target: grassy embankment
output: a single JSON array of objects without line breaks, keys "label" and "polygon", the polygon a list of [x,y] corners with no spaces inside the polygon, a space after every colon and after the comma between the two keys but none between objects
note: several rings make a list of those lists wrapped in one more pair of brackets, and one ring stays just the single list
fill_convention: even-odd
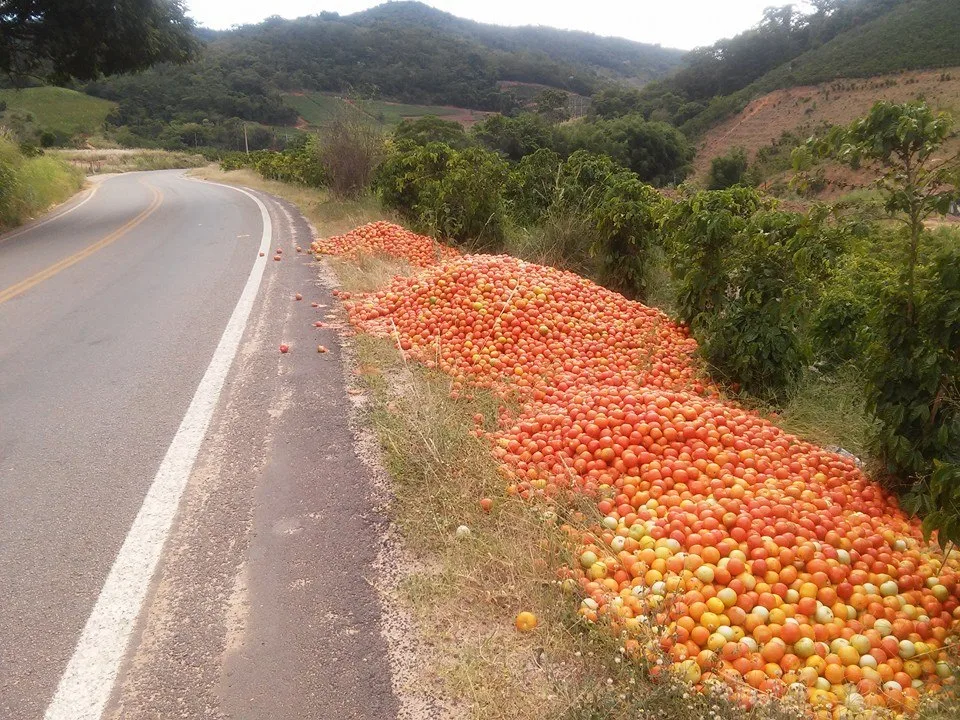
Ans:
[{"label": "grassy embankment", "polygon": [[83,174],[57,158],[49,155],[25,156],[14,142],[0,133],[0,231],[14,227],[42,213],[54,205],[67,199],[83,186]]}]

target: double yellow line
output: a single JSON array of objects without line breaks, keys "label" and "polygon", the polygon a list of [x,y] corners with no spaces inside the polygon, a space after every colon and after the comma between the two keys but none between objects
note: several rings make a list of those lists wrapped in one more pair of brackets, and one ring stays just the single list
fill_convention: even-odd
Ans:
[{"label": "double yellow line", "polygon": [[21,294],[108,246],[139,225],[158,209],[163,199],[161,192],[152,186],[149,186],[154,198],[151,203],[145,210],[122,226],[100,240],[46,268],[20,282],[0,291],[0,305]]}]

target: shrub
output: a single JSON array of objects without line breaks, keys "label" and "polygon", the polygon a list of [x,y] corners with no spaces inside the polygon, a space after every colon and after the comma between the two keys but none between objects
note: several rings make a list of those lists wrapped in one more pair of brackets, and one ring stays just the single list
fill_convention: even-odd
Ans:
[{"label": "shrub", "polygon": [[685,137],[675,128],[663,122],[648,122],[638,113],[613,119],[574,124],[565,129],[565,141],[571,150],[586,150],[593,153],[606,155],[638,175],[641,181],[658,185],[663,185],[680,182],[688,174],[693,156],[693,149]]},{"label": "shrub", "polygon": [[744,183],[747,176],[748,164],[745,150],[741,148],[734,148],[726,155],[718,157],[712,159],[707,184],[709,190],[720,190]]},{"label": "shrub", "polygon": [[502,242],[506,220],[506,205],[502,191],[510,172],[507,163],[496,154],[478,147],[458,151],[440,142],[418,147],[408,143],[397,147],[379,169],[375,185],[385,205],[398,211],[421,230],[435,233],[474,247],[497,246]]},{"label": "shrub", "polygon": [[444,120],[436,116],[430,116],[405,120],[394,130],[393,137],[396,142],[409,142],[419,145],[424,145],[434,142],[442,142],[456,149],[463,149],[471,144],[471,140],[467,135],[463,126],[457,122]]},{"label": "shrub", "polygon": [[338,120],[333,123],[325,131],[316,149],[327,185],[334,194],[341,197],[355,197],[368,188],[384,155],[385,149],[383,136],[375,128],[364,122],[356,121]]},{"label": "shrub", "polygon": [[827,226],[825,213],[795,214],[777,210],[774,201],[764,198],[752,189],[737,187],[722,191],[702,191],[675,204],[662,223],[666,235],[669,260],[676,285],[680,318],[690,323],[703,355],[719,378],[760,398],[776,401],[785,399],[811,357],[805,331],[813,299],[843,250],[845,231]]},{"label": "shrub", "polygon": [[505,195],[511,216],[518,222],[525,225],[540,222],[553,202],[562,161],[559,155],[551,149],[543,148],[523,158],[511,169],[505,189]]},{"label": "shrub", "polygon": [[475,125],[471,131],[472,136],[486,148],[501,153],[509,159],[516,161],[543,148],[557,149],[560,143],[556,129],[545,119],[531,113],[525,113],[515,117],[508,117],[501,115],[495,115]]},{"label": "shrub", "polygon": [[630,297],[642,299],[646,293],[647,260],[656,237],[664,200],[653,188],[640,181],[636,174],[619,166],[608,156],[579,151],[569,157],[560,168],[550,212],[579,214],[590,219],[589,255],[594,261],[593,275],[597,281]]},{"label": "shrub", "polygon": [[880,283],[874,287],[877,297],[870,314],[864,346],[863,368],[868,385],[868,403],[882,425],[875,446],[891,473],[904,477],[928,477],[936,463],[960,464],[960,249],[955,246],[938,250],[930,260],[919,264],[915,271],[915,283],[912,294],[909,286],[901,283]]},{"label": "shrub", "polygon": [[733,188],[725,191],[698,192],[674,204],[664,217],[662,226],[672,273],[676,286],[679,319],[693,325],[701,314],[713,312],[721,306],[727,290],[723,262],[754,213],[773,207],[773,201],[748,188]]}]

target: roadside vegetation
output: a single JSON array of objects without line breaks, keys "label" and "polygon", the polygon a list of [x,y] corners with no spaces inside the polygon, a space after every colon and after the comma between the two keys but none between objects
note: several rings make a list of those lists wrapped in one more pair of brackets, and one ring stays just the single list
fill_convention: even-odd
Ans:
[{"label": "roadside vegetation", "polygon": [[39,151],[24,152],[7,134],[0,132],[0,230],[8,229],[42,213],[52,206],[67,199],[83,186],[84,174],[57,158]]},{"label": "roadside vegetation", "polygon": [[47,152],[52,156],[58,158],[88,175],[141,171],[203,167],[210,161],[202,155],[190,153],[155,150],[108,148],[109,149],[53,150]]},{"label": "roadside vegetation", "polygon": [[[927,231],[923,221],[957,196],[953,166],[941,156],[951,121],[921,105],[880,105],[868,117],[811,144],[809,156],[797,158],[801,183],[819,156],[878,166],[878,197],[888,217],[878,222],[844,207],[789,211],[754,188],[736,184],[716,191],[684,187],[664,195],[607,155],[578,150],[564,154],[540,143],[551,126],[524,120],[525,132],[464,131],[434,117],[405,123],[384,144],[384,155],[369,187],[346,193],[356,222],[392,215],[467,252],[504,253],[575,271],[625,295],[659,305],[692,331],[699,361],[671,366],[670,383],[697,367],[699,396],[749,408],[783,428],[827,448],[837,501],[866,472],[886,488],[868,491],[886,525],[881,540],[921,553],[912,563],[931,568],[930,582],[901,577],[893,570],[850,580],[855,596],[837,604],[831,588],[787,570],[780,602],[804,628],[848,613],[857,656],[833,637],[820,660],[807,662],[806,648],[779,619],[747,630],[768,664],[753,671],[738,663],[737,639],[718,639],[714,628],[690,641],[685,619],[679,646],[669,616],[652,623],[669,634],[655,643],[682,680],[646,685],[656,659],[628,657],[633,644],[604,608],[619,588],[651,590],[650,557],[638,583],[622,556],[605,555],[616,535],[632,539],[630,514],[650,493],[593,493],[591,481],[604,465],[595,459],[566,470],[585,475],[584,497],[570,497],[533,452],[551,457],[550,430],[542,424],[559,409],[524,397],[523,380],[550,396],[561,383],[539,377],[550,365],[517,366],[521,387],[502,395],[489,347],[458,355],[462,327],[475,327],[499,291],[522,271],[506,257],[449,264],[417,277],[418,301],[404,300],[409,282],[389,277],[410,268],[377,258],[403,254],[418,242],[378,224],[317,247],[336,254],[354,245],[371,254],[334,262],[349,291],[382,291],[368,301],[344,296],[361,328],[387,335],[394,346],[360,336],[360,375],[378,400],[372,416],[398,487],[397,514],[416,550],[438,563],[411,580],[410,598],[428,607],[420,621],[454,662],[440,658],[446,690],[488,717],[492,708],[527,707],[509,688],[531,687],[529,664],[521,672],[515,652],[529,653],[526,636],[503,633],[455,642],[433,619],[450,616],[449,603],[491,592],[482,579],[511,577],[511,603],[487,596],[502,619],[525,608],[547,620],[538,637],[539,669],[558,661],[535,680],[548,701],[530,717],[634,717],[648,711],[663,717],[727,717],[745,698],[754,713],[789,713],[792,681],[811,686],[802,694],[816,705],[857,709],[862,701],[900,710],[919,707],[918,686],[950,685],[952,655],[930,649],[872,587],[921,603],[931,583],[956,590],[953,566],[924,541],[937,540],[949,559],[960,521],[957,500],[960,316],[960,245],[953,230]],[[334,193],[290,176],[272,188],[304,206],[323,236],[341,232],[342,224],[326,225]],[[407,323],[446,312],[465,273],[478,273],[461,324],[449,329]],[[314,167],[326,186],[321,137],[314,148],[253,158],[254,168]],[[740,677],[734,705],[724,693],[683,696],[683,678],[711,688],[719,655]],[[498,496],[491,471],[468,445],[471,414],[481,437],[491,441],[511,494]],[[896,622],[904,644],[859,662],[870,645],[877,612]],[[483,564],[533,544],[544,553],[527,573]],[[550,322],[550,303],[565,298],[553,276],[516,287],[546,294],[537,323]],[[557,615],[556,583],[564,593],[564,568],[575,571],[579,613]],[[485,534],[489,521],[480,499],[489,498],[520,535]],[[545,517],[574,532],[574,541],[538,527],[536,539],[525,535],[528,519]],[[948,696],[923,701],[922,717],[945,718],[957,711]],[[711,581],[702,581],[673,600],[711,605]],[[484,536],[479,557],[456,531],[461,524]],[[437,261],[432,239],[412,256],[421,267]],[[891,499],[896,493],[925,523],[909,524]],[[807,593],[813,581],[813,603],[798,611],[788,592]],[[408,509],[413,497],[437,507],[429,513]],[[755,703],[757,698],[787,693],[786,704]],[[938,615],[945,633],[953,623],[952,606]],[[783,641],[787,660],[769,665]],[[587,403],[580,412],[609,400],[609,394]],[[582,290],[597,303],[605,290]],[[551,337],[558,329],[545,323],[538,331]],[[233,155],[225,166],[252,162]],[[662,535],[649,549],[665,548]],[[505,268],[502,279],[487,266]],[[636,343],[651,341],[637,330]]]}]

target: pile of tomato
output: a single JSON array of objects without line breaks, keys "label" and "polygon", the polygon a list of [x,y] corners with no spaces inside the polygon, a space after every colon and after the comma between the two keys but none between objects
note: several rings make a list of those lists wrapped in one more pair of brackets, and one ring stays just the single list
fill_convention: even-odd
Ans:
[{"label": "pile of tomato", "polygon": [[[758,415],[725,401],[697,375],[694,340],[661,312],[627,300],[576,275],[502,256],[466,256],[430,265],[413,277],[397,277],[382,291],[345,299],[352,322],[365,331],[390,335],[411,356],[446,371],[460,383],[482,385],[520,400],[519,415],[504,418],[490,439],[512,493],[559,506],[575,495],[593,500],[602,518],[595,527],[567,527],[579,561],[569,577],[582,589],[581,613],[590,620],[603,620],[628,636],[625,649],[642,657],[667,657],[669,668],[699,686],[724,682],[746,703],[800,689],[823,717],[878,707],[908,712],[918,705],[921,690],[931,693],[954,682],[947,652],[960,622],[960,563],[924,542],[918,523],[905,517],[894,499],[864,475],[853,459],[798,440]],[[655,648],[649,647],[650,625],[660,627]]]},{"label": "pile of tomato", "polygon": [[315,240],[310,247],[315,254],[325,254],[356,258],[362,255],[387,255],[404,260],[417,267],[427,267],[459,255],[456,250],[427,236],[418,235],[398,225],[383,221],[377,221],[357,228],[343,235]]}]

